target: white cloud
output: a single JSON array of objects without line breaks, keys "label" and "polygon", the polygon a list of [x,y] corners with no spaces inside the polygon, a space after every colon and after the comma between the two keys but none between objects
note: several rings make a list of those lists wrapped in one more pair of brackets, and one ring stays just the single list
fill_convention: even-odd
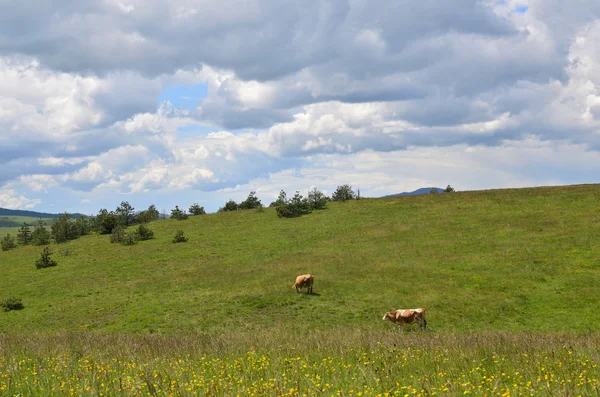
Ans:
[{"label": "white cloud", "polygon": [[0,192],[0,207],[4,208],[13,209],[32,209],[42,201],[38,199],[29,199],[14,190],[4,190]]},{"label": "white cloud", "polygon": [[[472,189],[493,180],[500,186],[559,181],[580,181],[590,164],[600,146],[600,5],[594,0],[578,0],[572,5],[556,0],[425,2],[406,3],[354,1],[308,2],[281,7],[270,0],[220,4],[129,0],[87,1],[41,4],[33,11],[16,1],[4,7],[0,29],[0,187],[11,190],[10,199],[25,205],[35,205],[34,195],[60,190],[127,193],[198,189],[229,194],[250,186],[275,196],[279,189],[259,186],[254,181],[288,186],[280,178],[288,178],[301,186],[351,179],[373,192],[394,189],[405,190],[436,182],[430,175],[453,177],[457,172]],[[178,109],[167,103],[156,109],[157,98],[165,86],[206,81],[209,95],[194,110]],[[528,156],[554,170],[555,179],[520,162]],[[496,157],[508,156],[512,163]],[[526,12],[514,12],[525,5]]]}]

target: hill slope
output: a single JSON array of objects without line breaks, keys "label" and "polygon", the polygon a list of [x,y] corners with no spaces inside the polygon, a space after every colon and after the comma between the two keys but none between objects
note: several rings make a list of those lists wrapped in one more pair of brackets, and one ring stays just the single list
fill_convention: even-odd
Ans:
[{"label": "hill slope", "polygon": [[[0,299],[13,295],[22,299],[26,309],[0,314],[0,332],[17,332],[29,330],[97,329],[103,332],[161,332],[204,331],[215,334],[231,330],[282,329],[327,329],[339,327],[373,330],[387,329],[392,325],[380,320],[384,312],[401,307],[426,307],[431,330],[579,330],[600,329],[596,295],[600,288],[600,213],[598,209],[599,185],[578,186],[486,191],[373,199],[329,204],[329,209],[296,219],[278,219],[273,208],[261,213],[252,210],[192,217],[185,221],[161,221],[149,224],[157,238],[131,247],[110,244],[107,236],[88,236],[61,246],[51,246],[59,266],[36,271],[34,263],[42,249],[38,247],[23,247],[0,254]],[[290,288],[296,275],[307,272],[315,274],[315,296],[298,295]],[[176,245],[170,242],[177,229],[183,229],[190,242]],[[60,255],[67,247],[71,255]]]}]

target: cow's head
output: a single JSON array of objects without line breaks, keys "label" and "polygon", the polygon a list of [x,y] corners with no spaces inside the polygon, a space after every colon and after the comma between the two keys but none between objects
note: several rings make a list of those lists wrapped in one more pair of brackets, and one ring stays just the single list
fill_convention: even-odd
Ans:
[{"label": "cow's head", "polygon": [[388,312],[383,316],[383,320],[395,320],[395,312]]}]

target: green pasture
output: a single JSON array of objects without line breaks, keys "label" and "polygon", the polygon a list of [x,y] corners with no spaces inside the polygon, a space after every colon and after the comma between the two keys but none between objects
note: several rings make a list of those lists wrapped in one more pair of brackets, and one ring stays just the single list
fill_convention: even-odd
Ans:
[{"label": "green pasture", "polygon": [[[216,334],[271,330],[286,333],[318,332],[339,329],[379,332],[394,326],[381,320],[384,312],[399,308],[426,307],[431,333],[482,331],[584,332],[600,330],[597,296],[600,289],[600,185],[575,186],[479,191],[328,203],[328,208],[297,219],[280,219],[271,207],[262,212],[250,210],[191,217],[184,221],[166,220],[149,224],[156,238],[130,247],[110,243],[108,236],[93,235],[52,247],[58,267],[37,270],[34,265],[42,247],[27,246],[0,253],[0,300],[11,295],[22,299],[25,309],[0,314],[0,334],[93,330],[101,333],[174,334],[189,333]],[[298,294],[291,288],[296,276],[309,272],[315,275],[314,295]],[[181,228],[190,241],[173,245],[172,237]]]}]

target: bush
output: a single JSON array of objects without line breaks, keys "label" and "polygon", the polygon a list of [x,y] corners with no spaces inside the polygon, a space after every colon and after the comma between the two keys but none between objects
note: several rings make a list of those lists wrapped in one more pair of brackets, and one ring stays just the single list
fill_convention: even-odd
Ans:
[{"label": "bush", "polygon": [[57,262],[55,261],[50,258],[51,252],[49,248],[45,247],[42,252],[41,257],[41,258],[36,261],[35,265],[37,269],[47,268],[50,267],[57,266]]},{"label": "bush", "polygon": [[137,244],[138,240],[138,236],[137,233],[133,232],[135,233],[125,233],[123,238],[120,243],[123,245],[124,245],[128,246]]},{"label": "bush", "polygon": [[7,312],[13,310],[20,310],[24,308],[24,306],[22,303],[21,299],[11,297],[8,298],[0,302],[0,307],[2,307],[5,312]]},{"label": "bush", "polygon": [[447,193],[455,192],[455,190],[451,185],[447,185],[446,189],[443,191]]},{"label": "bush", "polygon": [[0,244],[2,251],[7,251],[9,250],[17,247],[15,240],[10,234],[7,234],[5,238],[0,242]]},{"label": "bush", "polygon": [[154,238],[154,232],[144,225],[140,225],[136,231],[137,239],[137,240],[142,241],[148,240]]},{"label": "bush", "polygon": [[184,234],[183,230],[178,230],[175,235],[173,241],[173,243],[187,242],[188,240],[184,235]]},{"label": "bush", "polygon": [[119,225],[112,230],[112,232],[110,238],[110,242],[113,243],[120,243],[124,240],[125,236],[125,230],[123,226]]}]

